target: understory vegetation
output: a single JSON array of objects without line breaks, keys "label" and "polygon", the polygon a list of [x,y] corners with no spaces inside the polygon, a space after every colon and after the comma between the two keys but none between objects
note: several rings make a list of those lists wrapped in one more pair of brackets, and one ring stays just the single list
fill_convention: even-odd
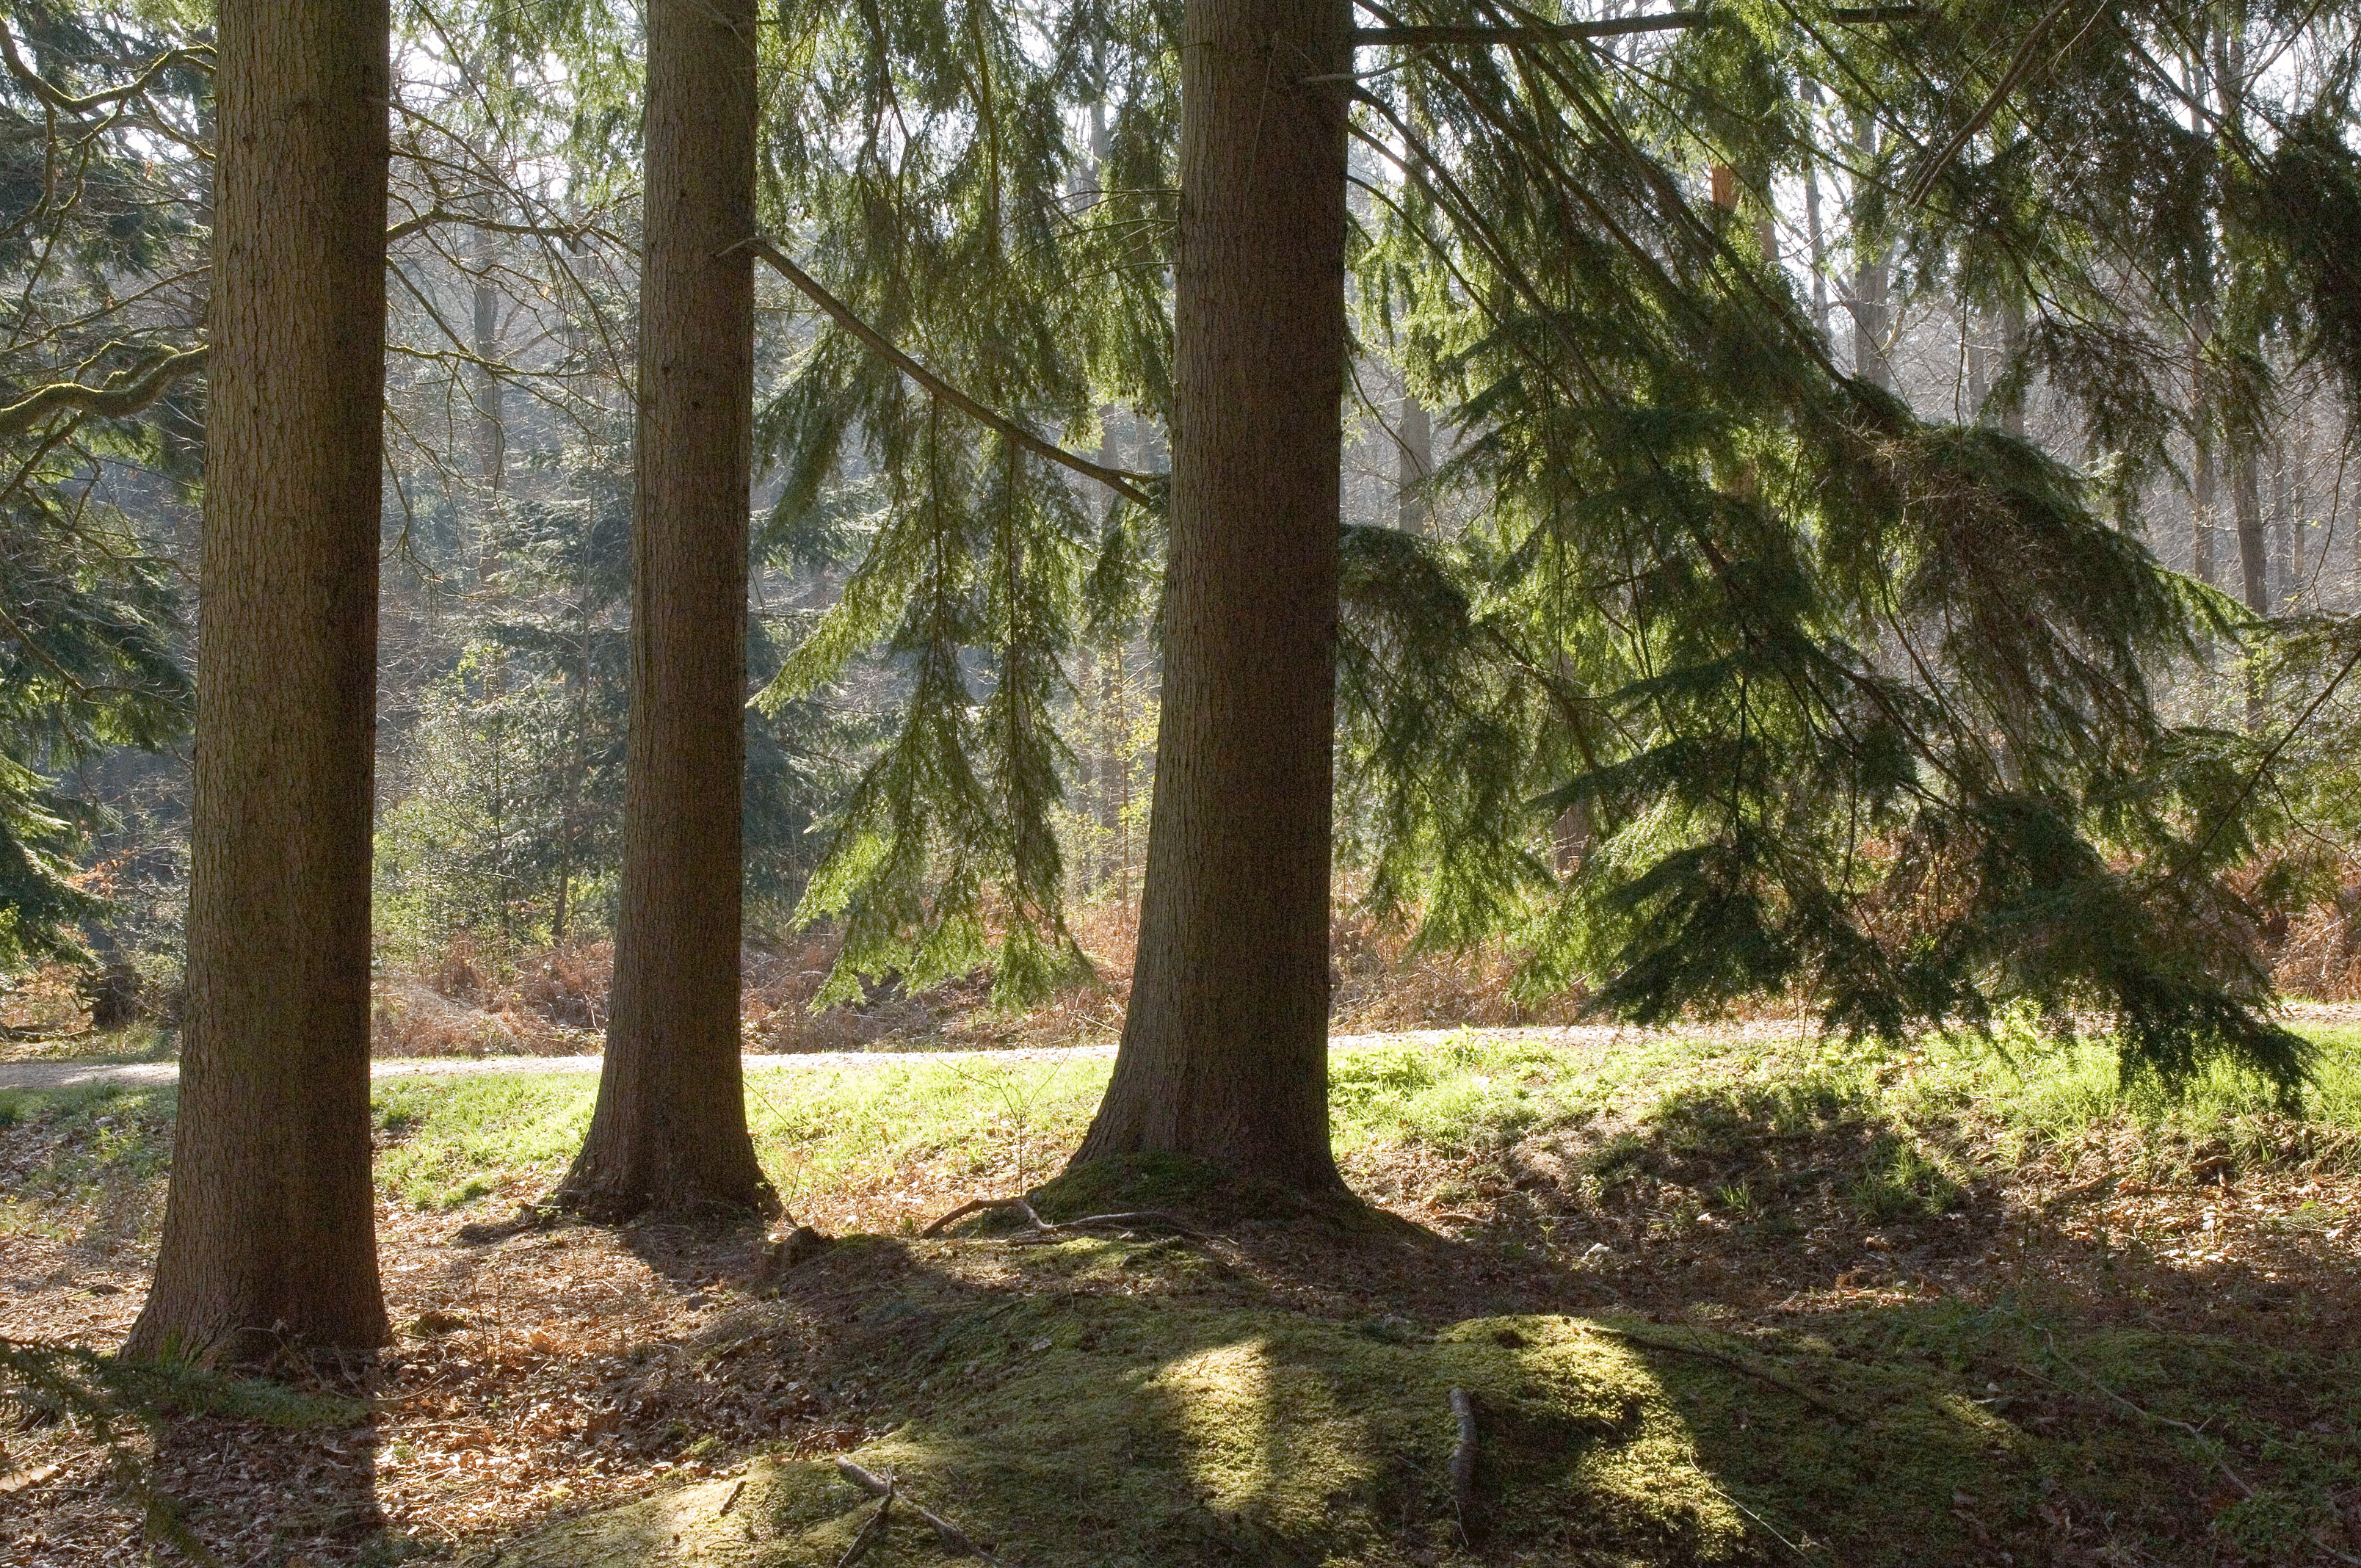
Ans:
[{"label": "understory vegetation", "polygon": [[[379,1079],[372,1097],[382,1234],[401,1343],[365,1389],[379,1423],[357,1445],[346,1414],[289,1424],[235,1410],[176,1417],[147,1461],[202,1538],[343,1563],[501,1543],[503,1563],[837,1563],[875,1505],[834,1468],[847,1455],[1017,1563],[1871,1563],[2332,1561],[2361,1541],[2351,1241],[2361,1229],[2361,1026],[2311,1026],[2316,1072],[2297,1101],[2225,1067],[2173,1092],[2123,1080],[2105,1040],[1929,1038],[1905,1058],[1847,1051],[1772,1022],[1717,1032],[1469,1031],[1339,1048],[1332,1070],[1335,1146],[1351,1182],[1378,1206],[1358,1220],[1291,1208],[1183,1167],[1053,1181],[1104,1084],[1104,1058],[962,1056],[752,1071],[747,1102],[758,1152],[795,1220],[838,1240],[787,1266],[737,1230],[560,1225],[529,1207],[560,1176],[589,1115],[594,1077],[526,1070]],[[153,1249],[175,1095],[165,1086],[0,1092],[0,1225],[28,1325],[93,1333]],[[239,1535],[238,1486],[266,1486],[323,1443],[372,1464],[368,1506],[278,1519],[268,1541]],[[1152,1222],[1035,1238],[1005,1224],[921,1234],[962,1200],[1031,1190],[1051,1223],[1101,1210],[1184,1209],[1189,1234]],[[85,1441],[60,1426],[10,1435],[4,1470],[95,1464]],[[1449,1486],[1453,1387],[1475,1397],[1480,1460],[1463,1511]],[[932,1563],[940,1544],[901,1508],[869,1562]],[[47,1528],[96,1530],[126,1506],[96,1486]],[[281,1375],[323,1398],[356,1391],[293,1362]],[[247,1483],[198,1462],[243,1454]],[[43,1281],[33,1258],[84,1259]]]}]

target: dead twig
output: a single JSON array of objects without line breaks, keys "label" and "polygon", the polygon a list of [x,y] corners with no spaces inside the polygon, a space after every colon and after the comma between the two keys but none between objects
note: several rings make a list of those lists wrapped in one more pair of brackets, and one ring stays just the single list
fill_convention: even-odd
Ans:
[{"label": "dead twig", "polygon": [[1450,1458],[1450,1484],[1453,1505],[1463,1546],[1471,1545],[1467,1519],[1474,1503],[1474,1487],[1478,1440],[1477,1420],[1474,1398],[1466,1388],[1452,1387],[1447,1398],[1457,1425],[1457,1435]]},{"label": "dead twig", "polygon": [[1006,1568],[1000,1559],[981,1546],[956,1525],[898,1492],[895,1482],[891,1477],[881,1477],[849,1459],[840,1457],[835,1463],[840,1473],[848,1481],[867,1493],[892,1500],[898,1497],[911,1511],[934,1530],[941,1547],[950,1555],[972,1557],[999,1568]]},{"label": "dead twig", "polygon": [[837,1563],[836,1568],[851,1568],[883,1534],[890,1510],[895,1499],[895,1478],[889,1474],[883,1478],[885,1489],[873,1511],[864,1522]]},{"label": "dead twig", "polygon": [[[924,1237],[939,1236],[956,1222],[978,1212],[1013,1212],[1027,1222],[1029,1239],[1039,1242],[1053,1241],[1084,1230],[1160,1224],[1181,1235],[1205,1240],[1205,1234],[1169,1211],[1150,1210],[1103,1213],[1056,1223],[1044,1221],[1027,1199],[1021,1198],[974,1198],[936,1219],[919,1234]],[[1011,1238],[1013,1245],[1026,1242],[1027,1237]]]}]

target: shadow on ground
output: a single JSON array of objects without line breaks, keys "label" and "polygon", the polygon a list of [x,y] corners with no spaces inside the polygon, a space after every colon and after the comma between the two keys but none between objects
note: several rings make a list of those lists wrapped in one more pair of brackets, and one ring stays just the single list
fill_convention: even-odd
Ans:
[{"label": "shadow on ground", "polygon": [[[1257,1221],[1235,1204],[1198,1236],[848,1238],[786,1277],[777,1297],[728,1314],[700,1343],[708,1363],[774,1360],[867,1412],[872,1439],[851,1455],[1016,1564],[1318,1563],[1923,1563],[2314,1561],[2344,1549],[2338,1490],[2356,1477],[2354,1368],[2301,1351],[2127,1330],[2079,1331],[2009,1300],[1918,1302],[1824,1314],[1804,1326],[1730,1332],[1594,1310],[1614,1286],[1581,1270],[1501,1265],[1499,1249],[1329,1213]],[[822,1453],[787,1452],[747,1471],[563,1524],[500,1548],[503,1565],[839,1563],[876,1507]],[[943,1561],[944,1545],[906,1508],[862,1560],[872,1566]],[[1478,1436],[1473,1493],[1454,1498],[1452,1389],[1474,1396]]]}]

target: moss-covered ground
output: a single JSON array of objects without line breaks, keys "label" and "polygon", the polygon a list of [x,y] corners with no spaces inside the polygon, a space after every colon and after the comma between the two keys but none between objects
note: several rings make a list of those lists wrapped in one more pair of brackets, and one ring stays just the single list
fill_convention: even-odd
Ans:
[{"label": "moss-covered ground", "polygon": [[[1493,1034],[1339,1052],[1333,1097],[1339,1158],[1376,1214],[1299,1212],[1180,1171],[1044,1192],[1048,1213],[1155,1202],[1186,1208],[1202,1235],[1091,1234],[1035,1246],[1004,1225],[923,1238],[920,1224],[963,1197],[1038,1189],[1076,1139],[1104,1077],[1104,1061],[945,1063],[755,1075],[748,1097],[762,1157],[796,1217],[844,1239],[782,1276],[764,1273],[751,1237],[548,1230],[508,1218],[563,1168],[595,1090],[582,1076],[386,1081],[376,1091],[382,1233],[403,1343],[375,1387],[374,1436],[273,1431],[266,1500],[330,1474],[307,1443],[331,1442],[341,1502],[259,1533],[265,1562],[380,1562],[412,1554],[540,1564],[836,1564],[875,1505],[837,1474],[840,1453],[882,1473],[1014,1563],[2326,1563],[2361,1559],[2361,1032],[2323,1030],[2316,1081],[2298,1106],[2226,1074],[2171,1095],[2120,1081],[2102,1044],[1938,1041],[1899,1061],[1776,1039],[1637,1037],[1605,1045]],[[153,1234],[173,1107],[169,1089],[0,1094],[0,1255],[57,1265],[16,1285],[24,1311],[68,1293],[92,1343],[128,1315]],[[247,1420],[214,1402],[161,1449],[202,1531],[247,1527],[249,1502],[203,1494]],[[1466,1508],[1451,1497],[1452,1388],[1475,1396],[1479,1462]],[[948,1560],[906,1508],[862,1560],[874,1568]]]},{"label": "moss-covered ground", "polygon": [[[1628,1316],[1513,1312],[1427,1323],[1409,1317],[1326,1318],[1274,1300],[1270,1273],[1377,1247],[1401,1278],[1455,1267],[1455,1247],[1425,1238],[1367,1236],[1306,1250],[1265,1234],[1263,1245],[1078,1239],[1038,1248],[863,1238],[805,1266],[777,1302],[746,1307],[709,1331],[707,1354],[782,1356],[824,1382],[853,1383],[890,1424],[852,1456],[1015,1563],[1044,1565],[1204,1563],[1921,1563],[2300,1561],[2343,1537],[2336,1509],[2361,1472],[2361,1368],[2352,1358],[2220,1340],[2077,1327],[2005,1305],[1936,1304],[1832,1315],[1806,1327],[1715,1330]],[[746,1472],[598,1513],[505,1546],[502,1563],[551,1568],[646,1563],[796,1566],[837,1563],[875,1506],[823,1456],[766,1459]],[[1463,1512],[1450,1490],[1454,1387],[1475,1397],[1478,1438],[1475,1491]],[[933,1532],[907,1514],[864,1560],[876,1564],[944,1561]]]}]

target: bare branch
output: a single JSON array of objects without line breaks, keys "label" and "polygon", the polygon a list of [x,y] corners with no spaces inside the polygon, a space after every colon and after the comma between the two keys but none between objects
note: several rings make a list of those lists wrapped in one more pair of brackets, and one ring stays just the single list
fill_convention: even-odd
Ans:
[{"label": "bare branch", "polygon": [[0,439],[21,434],[54,413],[71,409],[93,417],[120,418],[139,412],[165,395],[181,379],[203,369],[210,348],[202,346],[172,352],[141,368],[118,372],[96,388],[71,380],[41,387],[16,402],[0,407]]}]

